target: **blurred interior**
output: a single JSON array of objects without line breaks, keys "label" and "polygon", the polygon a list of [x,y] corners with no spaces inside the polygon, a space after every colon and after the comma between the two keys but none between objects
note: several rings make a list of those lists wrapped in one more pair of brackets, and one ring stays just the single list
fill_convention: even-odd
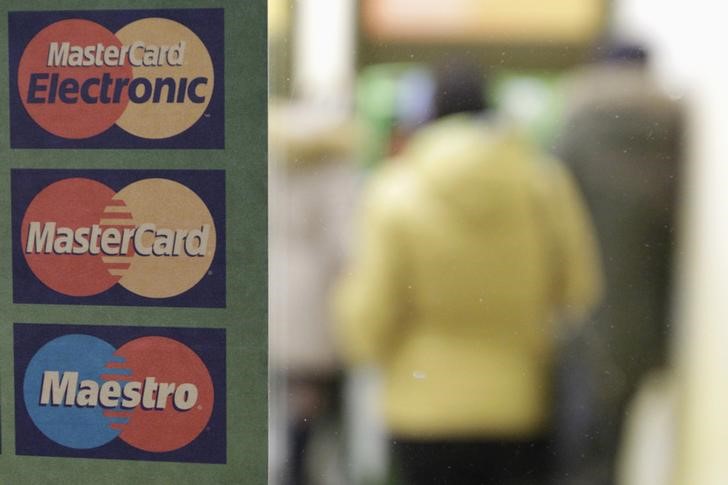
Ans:
[{"label": "blurred interior", "polygon": [[[728,288],[728,225],[724,216],[728,207],[727,177],[728,73],[721,54],[728,36],[718,3],[705,0],[666,2],[652,0],[348,0],[269,0],[270,125],[270,484],[370,484],[401,483],[387,447],[387,432],[379,414],[377,369],[344,367],[336,353],[331,330],[330,294],[356,245],[356,216],[362,193],[385,159],[402,152],[410,136],[427,123],[434,86],[431,65],[449,57],[464,56],[476,60],[488,74],[488,93],[499,113],[518,124],[537,147],[556,156],[575,96],[572,80],[595,60],[595,51],[615,39],[649,51],[649,74],[657,89],[681,111],[680,154],[669,260],[669,295],[663,300],[665,356],[640,376],[619,423],[619,446],[602,479],[579,478],[562,469],[553,483],[610,483],[644,485],[728,484],[728,416],[728,352],[728,300],[722,292]],[[318,422],[315,429],[290,430],[296,420]],[[293,481],[292,469],[304,470],[306,481]],[[604,260],[608,276],[611,269],[628,263]],[[291,456],[292,443],[299,441],[305,452]],[[609,178],[615,168],[605,165],[600,177]],[[563,364],[579,367],[578,357]],[[619,342],[605,341],[603,347],[619,346]],[[613,188],[618,203],[622,187]]]}]

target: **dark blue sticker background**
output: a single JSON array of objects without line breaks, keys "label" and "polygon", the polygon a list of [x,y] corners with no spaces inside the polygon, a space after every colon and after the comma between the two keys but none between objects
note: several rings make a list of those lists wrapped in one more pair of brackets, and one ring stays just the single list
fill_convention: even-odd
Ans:
[{"label": "dark blue sticker background", "polygon": [[[223,170],[62,170],[13,169],[11,175],[13,262],[13,303],[107,305],[218,308],[226,307],[226,271],[225,184],[225,175]],[[134,181],[150,178],[163,178],[176,181],[194,191],[207,206],[213,218],[217,236],[215,255],[207,273],[195,286],[179,295],[169,298],[149,298],[137,295],[116,284],[108,290],[97,295],[82,297],[69,296],[54,291],[41,282],[31,271],[25,259],[20,241],[22,220],[27,208],[34,197],[44,188],[57,181],[74,177],[81,177],[99,181],[117,192]]]},{"label": "dark blue sticker background", "polygon": [[[17,455],[161,461],[226,464],[226,338],[225,329],[133,327],[39,324],[27,324],[15,323],[14,328],[15,400],[16,432],[15,443]],[[83,450],[64,447],[48,439],[35,425],[26,411],[23,396],[23,384],[26,368],[35,354],[43,345],[56,338],[71,334],[81,334],[99,338],[118,348],[130,340],[148,336],[166,337],[179,341],[197,353],[208,368],[214,387],[215,401],[211,417],[205,430],[191,443],[180,449],[163,453],[152,453],[137,449],[117,439],[97,448]]]},{"label": "dark blue sticker background", "polygon": [[[169,148],[224,148],[224,18],[223,9],[165,9],[159,10],[58,11],[54,12],[12,12],[8,13],[9,62],[10,139],[12,148],[126,148],[130,149]],[[130,22],[149,17],[161,17],[181,23],[194,32],[206,46],[212,60],[215,79],[212,97],[205,113],[191,128],[177,135],[163,139],[143,139],[126,132],[115,125],[101,134],[86,139],[67,139],[56,136],[44,130],[28,115],[19,96],[17,78],[18,65],[27,44],[42,29],[55,22],[67,19],[83,19],[96,22],[114,33]]]}]

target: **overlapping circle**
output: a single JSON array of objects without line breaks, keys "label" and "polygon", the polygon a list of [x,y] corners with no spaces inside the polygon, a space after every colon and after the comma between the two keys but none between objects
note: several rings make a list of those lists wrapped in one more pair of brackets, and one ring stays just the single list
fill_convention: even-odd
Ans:
[{"label": "overlapping circle", "polygon": [[[212,96],[215,80],[212,60],[206,46],[194,32],[179,22],[163,18],[145,18],[130,23],[114,33],[98,23],[82,19],[61,20],[48,26],[35,35],[25,48],[18,66],[18,87],[21,100],[30,117],[45,130],[59,137],[70,139],[84,139],[103,133],[115,124],[132,135],[148,139],[168,138],[183,132],[195,124],[205,112]],[[126,52],[143,60],[141,65],[131,65],[128,58],[122,63],[117,56],[106,54],[111,45],[113,53]],[[171,63],[164,60],[172,46],[178,46],[178,59],[183,55],[183,62]],[[71,63],[68,59],[77,54],[77,63]]]},{"label": "overlapping circle", "polygon": [[193,190],[173,180],[158,178],[143,179],[132,183],[117,192],[98,181],[86,178],[68,178],[52,183],[37,194],[29,205],[22,219],[20,241],[26,262],[35,276],[49,288],[64,295],[82,297],[95,295],[108,290],[117,283],[132,293],[149,298],[168,298],[184,293],[206,276],[214,257],[217,243],[214,220],[206,204]]},{"label": "overlapping circle", "polygon": [[[38,429],[49,439],[63,446],[75,449],[88,449],[100,447],[118,438],[135,448],[149,452],[160,453],[177,450],[194,441],[206,427],[211,417],[215,399],[214,385],[207,366],[193,350],[176,340],[164,337],[151,336],[134,339],[116,349],[106,341],[90,335],[72,334],[59,337],[45,344],[34,356],[27,367],[23,383],[24,401],[30,417]],[[116,407],[103,406],[103,400],[87,390],[100,387],[112,381],[118,390],[114,395],[119,403]],[[193,405],[186,409],[179,409],[174,403],[179,400],[170,389],[181,390],[182,385],[195,390]],[[138,392],[138,405],[131,407],[121,405],[124,400],[128,403],[134,392]],[[55,373],[50,385],[47,372]],[[144,406],[145,401],[153,401],[154,406]],[[182,396],[192,404],[191,396]]]}]

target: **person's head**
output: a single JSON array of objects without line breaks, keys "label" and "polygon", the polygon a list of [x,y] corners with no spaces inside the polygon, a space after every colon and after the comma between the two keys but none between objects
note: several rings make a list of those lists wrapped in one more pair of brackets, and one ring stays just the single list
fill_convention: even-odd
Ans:
[{"label": "person's head", "polygon": [[597,44],[595,51],[595,57],[598,62],[630,64],[638,66],[646,66],[649,61],[649,53],[646,47],[640,43],[614,39],[607,39]]},{"label": "person's head", "polygon": [[451,114],[484,112],[490,108],[485,96],[486,84],[485,77],[481,68],[474,63],[461,59],[453,59],[440,63],[435,70],[435,84],[436,90],[434,95],[433,118],[438,119]]}]

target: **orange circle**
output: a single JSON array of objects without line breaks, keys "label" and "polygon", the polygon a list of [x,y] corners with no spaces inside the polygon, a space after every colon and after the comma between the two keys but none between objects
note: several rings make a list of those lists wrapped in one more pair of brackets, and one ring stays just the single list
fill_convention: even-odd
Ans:
[{"label": "orange circle", "polygon": [[[214,388],[208,368],[199,356],[187,346],[171,338],[149,336],[133,340],[120,347],[115,355],[124,358],[126,366],[132,370],[130,378],[142,381],[147,377],[155,377],[160,382],[172,383],[173,387],[189,383],[195,385],[199,394],[193,408],[186,410],[179,410],[170,402],[162,402],[163,408],[146,409],[142,406],[135,407],[129,414],[129,423],[121,426],[120,438],[131,446],[150,452],[166,452],[178,449],[192,442],[206,427],[212,414],[214,403]],[[171,397],[167,401],[174,401]]]},{"label": "orange circle", "polygon": [[[128,65],[112,66],[96,65],[98,46],[121,48],[121,42],[113,33],[97,23],[80,19],[70,19],[53,23],[39,32],[26,46],[18,66],[18,87],[21,100],[30,117],[45,130],[59,137],[71,139],[89,138],[109,129],[123,113],[129,101],[126,90],[120,90],[115,96],[116,79],[130,79],[133,71]],[[78,63],[91,65],[73,65]]]},{"label": "orange circle", "polygon": [[[115,193],[108,187],[100,182],[83,178],[62,179],[48,186],[35,196],[25,213],[21,227],[21,242],[24,255],[29,267],[36,277],[48,287],[62,294],[72,296],[92,296],[107,290],[119,280],[111,266],[103,260],[101,254],[93,254],[87,250],[77,254],[70,251],[56,252],[64,246],[68,247],[57,234],[86,228],[88,238],[90,233],[88,228],[100,222]],[[73,248],[79,248],[79,242],[74,234]],[[89,237],[87,245],[92,244]]]}]

